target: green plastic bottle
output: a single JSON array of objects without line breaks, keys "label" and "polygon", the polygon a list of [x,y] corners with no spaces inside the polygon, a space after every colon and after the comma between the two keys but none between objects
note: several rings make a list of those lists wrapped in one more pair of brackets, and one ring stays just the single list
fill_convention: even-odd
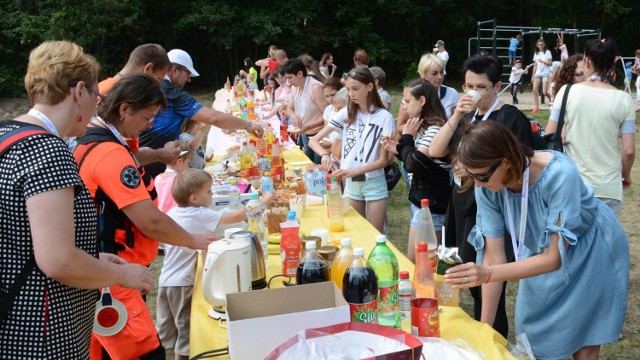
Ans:
[{"label": "green plastic bottle", "polygon": [[376,245],[370,254],[367,261],[367,265],[373,269],[377,277],[378,291],[378,324],[401,329],[401,313],[399,309],[398,294],[399,265],[396,257],[386,243],[387,238],[383,235],[376,236]]}]

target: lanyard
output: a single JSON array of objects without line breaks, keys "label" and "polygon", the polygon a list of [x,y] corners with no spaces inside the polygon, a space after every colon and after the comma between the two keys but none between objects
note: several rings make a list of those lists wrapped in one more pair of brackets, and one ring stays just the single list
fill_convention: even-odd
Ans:
[{"label": "lanyard", "polygon": [[103,125],[107,127],[120,142],[123,145],[128,148],[128,145],[126,141],[119,131],[110,123],[106,122],[97,115],[93,117],[95,119]]},{"label": "lanyard", "polygon": [[[497,96],[495,100],[489,109],[484,115],[482,119],[482,121],[483,121],[487,120],[489,116],[493,111],[495,107],[496,107],[500,100]],[[477,107],[472,118],[471,122],[472,124],[475,120],[476,122],[476,115],[478,112],[478,110]]]},{"label": "lanyard", "polygon": [[28,115],[34,116],[35,117],[44,124],[45,127],[53,134],[59,137],[59,134],[57,130],[51,120],[44,114],[38,110],[32,108],[28,111]]},{"label": "lanyard", "polygon": [[[529,180],[529,167],[528,165],[524,172],[523,178],[521,204],[520,230],[518,236],[518,241],[516,243],[514,222],[510,204],[505,193],[504,202],[507,213],[509,229],[512,241],[512,244],[516,261],[518,261],[521,255],[526,229],[528,200]],[[507,189],[503,189],[504,193],[508,191]]]}]

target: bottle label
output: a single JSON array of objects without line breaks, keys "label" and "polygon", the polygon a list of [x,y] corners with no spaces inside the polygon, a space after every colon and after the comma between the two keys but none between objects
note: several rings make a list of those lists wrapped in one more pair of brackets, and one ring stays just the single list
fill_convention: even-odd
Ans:
[{"label": "bottle label", "polygon": [[356,322],[373,323],[377,323],[377,301],[371,301],[373,302],[353,304],[355,303],[348,303],[350,309],[351,321]]},{"label": "bottle label", "polygon": [[418,298],[416,299],[412,299],[411,304],[411,331],[412,335],[422,337],[440,337],[439,328],[439,313],[437,300],[432,298]]},{"label": "bottle label", "polygon": [[378,311],[379,315],[383,316],[390,315],[394,315],[398,310],[398,283],[390,286],[384,287],[379,287],[379,299]]},{"label": "bottle label", "polygon": [[410,293],[408,294],[400,294],[399,297],[399,308],[403,313],[406,312],[410,312],[411,310],[411,298]]},{"label": "bottle label", "polygon": [[438,261],[438,256],[435,248],[433,249],[429,248],[427,251],[428,258],[430,263],[431,264],[433,273],[436,274]]}]

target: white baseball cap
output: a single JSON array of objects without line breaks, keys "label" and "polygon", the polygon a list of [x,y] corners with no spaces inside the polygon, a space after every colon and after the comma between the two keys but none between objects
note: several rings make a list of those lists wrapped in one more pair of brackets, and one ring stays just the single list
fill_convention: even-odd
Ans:
[{"label": "white baseball cap", "polygon": [[200,74],[195,70],[193,66],[193,62],[190,56],[186,51],[179,49],[173,49],[167,53],[169,59],[171,63],[174,63],[183,66],[188,69],[191,74],[191,77],[196,77]]}]

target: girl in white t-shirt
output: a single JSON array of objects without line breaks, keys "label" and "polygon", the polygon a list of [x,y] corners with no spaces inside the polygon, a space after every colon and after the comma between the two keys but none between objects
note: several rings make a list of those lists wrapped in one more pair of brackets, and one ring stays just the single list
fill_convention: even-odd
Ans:
[{"label": "girl in white t-shirt", "polygon": [[332,164],[330,153],[322,147],[318,140],[329,136],[334,130],[342,133],[342,143],[341,166],[333,175],[347,179],[345,193],[351,198],[351,204],[357,212],[365,218],[368,213],[368,220],[378,231],[383,232],[384,222],[386,215],[388,192],[383,168],[392,162],[392,154],[386,151],[380,144],[383,137],[393,135],[394,127],[394,118],[384,107],[377,92],[374,79],[369,69],[365,67],[360,67],[347,72],[345,84],[348,90],[350,99],[347,107],[339,111],[317,135],[309,141],[309,145],[315,152],[322,155],[322,166],[327,171],[331,170]]},{"label": "girl in white t-shirt", "polygon": [[537,113],[539,110],[539,102],[538,91],[541,81],[542,83],[544,96],[550,97],[548,90],[549,84],[549,80],[551,73],[552,57],[551,53],[547,48],[545,41],[543,39],[539,39],[536,44],[536,51],[533,57],[534,66],[533,71],[533,99],[534,107],[531,113]]}]

